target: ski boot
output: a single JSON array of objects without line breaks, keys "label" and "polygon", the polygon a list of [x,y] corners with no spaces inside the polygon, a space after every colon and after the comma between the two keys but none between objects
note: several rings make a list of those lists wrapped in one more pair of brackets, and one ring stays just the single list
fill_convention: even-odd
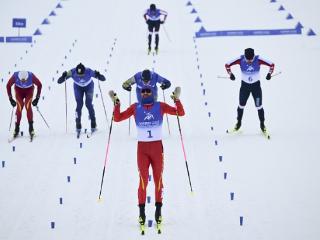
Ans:
[{"label": "ski boot", "polygon": [[81,127],[82,129],[81,122],[76,122],[76,128],[77,138],[79,138],[81,133]]},{"label": "ski boot", "polygon": [[154,47],[156,48],[154,49],[155,51],[156,56],[158,53],[158,47]]},{"label": "ski boot", "polygon": [[15,129],[13,134],[13,138],[14,138],[18,137],[20,129],[20,125],[17,123],[15,123]]},{"label": "ski boot", "polygon": [[29,130],[30,140],[32,141],[35,135],[34,129],[33,126],[33,121],[30,121],[29,124]]},{"label": "ski boot", "polygon": [[234,133],[238,132],[241,126],[241,121],[238,121],[234,127],[235,128],[229,129],[227,129],[226,132],[229,133]]},{"label": "ski boot", "polygon": [[141,234],[142,235],[146,234],[145,233],[145,222],[146,218],[145,211],[145,204],[139,204],[139,222]]},{"label": "ski boot", "polygon": [[162,203],[160,202],[156,202],[155,205],[156,206],[155,215],[156,226],[158,234],[161,234],[162,219],[161,212]]},{"label": "ski boot", "polygon": [[265,127],[264,122],[260,122],[260,128],[263,133],[264,133],[268,130],[266,130],[266,125]]},{"label": "ski boot", "polygon": [[151,46],[148,47],[148,52],[147,52],[149,56],[151,52]]},{"label": "ski boot", "polygon": [[264,122],[260,122],[260,128],[264,136],[268,139],[270,139],[270,135],[267,130],[265,124],[264,126]]},{"label": "ski boot", "polygon": [[234,129],[236,131],[238,131],[240,129],[241,125],[241,121],[238,121],[235,126]]},{"label": "ski boot", "polygon": [[91,133],[93,133],[97,130],[97,126],[96,121],[97,120],[93,119],[91,121]]}]

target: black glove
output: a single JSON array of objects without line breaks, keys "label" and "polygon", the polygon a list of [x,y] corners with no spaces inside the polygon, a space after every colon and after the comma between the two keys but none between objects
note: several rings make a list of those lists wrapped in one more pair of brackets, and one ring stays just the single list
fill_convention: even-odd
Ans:
[{"label": "black glove", "polygon": [[36,97],[32,102],[33,107],[34,106],[37,106],[38,102],[40,97]]},{"label": "black glove", "polygon": [[60,78],[57,80],[58,84],[60,84],[64,82],[67,76],[67,72],[65,71],[64,71]]},{"label": "black glove", "polygon": [[233,73],[230,73],[230,78],[233,82],[235,79],[235,77]]},{"label": "black glove", "polygon": [[67,72],[65,70],[62,75],[63,78],[66,78],[67,76]]},{"label": "black glove", "polygon": [[95,76],[98,80],[103,81],[107,80],[106,79],[104,75],[103,77],[102,73],[101,75],[100,72],[95,70]]},{"label": "black glove", "polygon": [[130,92],[132,89],[131,85],[127,84],[124,84],[122,85],[123,89],[124,89]]},{"label": "black glove", "polygon": [[270,80],[271,78],[271,73],[268,73],[266,76],[266,80]]},{"label": "black glove", "polygon": [[16,106],[16,101],[11,97],[9,97],[9,100],[13,108],[14,107]]},{"label": "black glove", "polygon": [[164,21],[160,21],[160,24],[164,24],[166,22]]},{"label": "black glove", "polygon": [[160,86],[161,89],[164,90],[170,87],[172,85],[169,83],[162,83]]}]

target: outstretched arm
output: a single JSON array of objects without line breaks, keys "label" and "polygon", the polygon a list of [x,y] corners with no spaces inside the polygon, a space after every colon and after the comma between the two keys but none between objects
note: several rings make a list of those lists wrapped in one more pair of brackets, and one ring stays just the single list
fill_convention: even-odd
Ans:
[{"label": "outstretched arm", "polygon": [[272,74],[274,70],[275,65],[273,65],[275,64],[271,62],[261,58],[259,58],[259,63],[260,65],[264,65],[269,66],[269,73]]},{"label": "outstretched arm", "polygon": [[34,83],[37,87],[37,91],[36,98],[40,98],[42,88],[42,84],[38,78],[33,74],[32,73],[32,77],[33,85]]},{"label": "outstretched arm", "polygon": [[73,75],[72,74],[71,70],[70,69],[67,73],[67,71],[64,71],[60,77],[59,77],[57,81],[59,85],[60,84],[62,83]]},{"label": "outstretched arm", "polygon": [[269,71],[267,75],[266,74],[266,79],[269,80],[271,79],[271,74],[273,73],[275,65],[273,65],[275,64],[271,62],[264,59],[260,57],[259,59],[259,63],[260,65],[264,65],[269,66]]},{"label": "outstretched arm", "polygon": [[240,64],[240,58],[238,58],[225,64],[225,66],[226,70],[229,75],[231,80],[235,80],[235,77],[231,70],[231,66],[235,65]]},{"label": "outstretched arm", "polygon": [[166,11],[162,10],[160,10],[160,14],[162,14],[164,16],[163,23],[165,22],[168,15],[168,13]]},{"label": "outstretched arm", "polygon": [[[161,76],[158,74],[157,75],[157,82],[161,84],[161,86],[160,86],[162,90],[164,90],[170,87],[171,86],[171,82],[165,78]],[[155,72],[154,74],[156,74]]]},{"label": "outstretched arm", "polygon": [[131,91],[132,88],[131,85],[135,84],[135,80],[134,76],[124,82],[122,85],[123,89],[128,90],[126,91]]},{"label": "outstretched arm", "polygon": [[100,74],[100,72],[96,70],[94,72],[95,78],[96,78],[101,81],[105,81],[106,79],[104,75]]},{"label": "outstretched arm", "polygon": [[12,75],[8,82],[6,86],[7,90],[8,97],[11,98],[12,98],[12,94],[11,89],[12,85],[14,85],[15,81],[14,77]]}]

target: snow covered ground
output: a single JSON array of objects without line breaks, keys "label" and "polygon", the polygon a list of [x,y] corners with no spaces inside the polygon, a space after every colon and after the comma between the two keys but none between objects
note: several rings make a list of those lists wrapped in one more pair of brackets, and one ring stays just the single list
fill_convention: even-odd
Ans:
[{"label": "snow covered ground", "polygon": [[[0,108],[2,115],[0,137],[0,239],[10,240],[23,239],[164,239],[263,239],[317,240],[320,233],[319,226],[320,222],[319,153],[320,83],[318,79],[319,36],[306,36],[310,27],[316,34],[320,33],[319,2],[315,0],[297,1],[282,0],[272,3],[266,0],[191,1],[192,5],[187,7],[187,1],[154,1],[158,7],[167,11],[169,15],[160,32],[160,51],[158,56],[147,56],[146,26],[142,17],[143,11],[150,5],[150,1],[126,1],[80,0],[52,1],[29,0],[27,6],[21,5],[21,1],[13,0],[1,4],[0,17],[0,36],[15,36],[18,30],[11,28],[12,17],[27,17],[27,29],[21,29],[21,35],[31,35],[39,28],[43,35],[35,36],[33,44],[0,43]],[[74,67],[80,62],[107,75],[107,82],[99,82],[110,122],[112,104],[106,93],[112,89],[118,93],[124,109],[129,103],[128,93],[121,88],[122,82],[144,68],[151,68],[171,81],[173,86],[182,86],[181,98],[187,115],[180,120],[194,194],[191,196],[176,117],[169,117],[171,134],[168,133],[166,119],[163,127],[165,164],[164,179],[163,234],[159,236],[153,228],[148,228],[145,237],[139,235],[137,223],[138,211],[137,200],[138,174],[136,164],[136,145],[134,124],[131,120],[131,134],[128,133],[128,121],[113,124],[110,149],[107,162],[101,203],[97,202],[105,157],[108,129],[98,84],[95,79],[95,106],[99,131],[91,138],[75,138],[74,114],[75,104],[71,79],[67,83],[67,133],[66,128],[65,87],[55,82],[63,71]],[[261,68],[262,84],[266,123],[272,138],[267,141],[260,133],[257,112],[250,98],[245,110],[241,134],[230,136],[224,132],[235,124],[241,73],[238,68],[232,68],[238,80],[218,79],[216,75],[225,75],[224,63],[242,54],[246,47],[254,48],[256,53],[274,62],[281,74],[268,81],[263,78],[268,68]],[[23,69],[32,71],[44,83],[39,109],[50,125],[48,129],[35,108],[34,115],[36,138],[31,144],[25,136],[8,145],[11,106],[7,98],[5,86],[12,72]],[[302,35],[245,37],[193,38],[202,25],[208,30],[269,29],[294,28],[299,21],[304,26]],[[154,204],[153,183],[149,183],[148,194],[152,200],[147,205],[147,220],[154,219]],[[26,115],[24,111],[20,129],[27,135]],[[83,108],[83,125],[88,129],[87,110]],[[170,89],[165,92],[166,101],[172,104],[170,97]],[[287,13],[292,13],[294,19],[286,20]],[[198,15],[203,23],[193,22]],[[46,17],[50,25],[41,24]],[[234,192],[234,200],[230,199],[230,192]],[[277,11],[281,4],[286,10]],[[189,14],[194,7],[198,13]],[[57,16],[48,16],[54,10]],[[244,218],[240,227],[240,216]],[[55,8],[60,3],[63,8]]]}]

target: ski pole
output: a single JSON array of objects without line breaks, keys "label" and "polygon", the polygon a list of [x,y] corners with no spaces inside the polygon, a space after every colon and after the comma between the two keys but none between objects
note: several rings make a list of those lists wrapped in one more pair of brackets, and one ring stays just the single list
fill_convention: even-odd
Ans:
[{"label": "ski pole", "polygon": [[[131,116],[129,119],[129,127],[128,125],[129,129],[129,136],[131,132]],[[129,93],[129,106],[131,106],[131,90]]]},{"label": "ski pole", "polygon": [[100,81],[98,81],[98,84],[100,93],[103,106],[106,119],[107,123],[107,127],[109,124],[109,123],[106,110],[104,101],[102,91],[101,90]]},{"label": "ski pole", "polygon": [[181,142],[184,156],[186,167],[187,172],[189,181],[190,189],[191,189],[191,193],[193,193],[192,185],[191,182],[190,173],[188,167],[188,163],[187,161],[185,149],[183,140],[181,127],[179,117],[177,111],[176,113],[178,124],[179,129],[180,137]]},{"label": "ski pole", "polygon": [[283,72],[279,71],[270,76],[273,77],[274,77],[281,74]]},{"label": "ski pole", "polygon": [[227,76],[222,76],[218,75],[217,78],[224,79],[229,79],[231,77]]},{"label": "ski pole", "polygon": [[66,112],[65,110],[66,122],[66,134],[67,132],[67,91],[66,80],[65,83],[65,106]]},{"label": "ski pole", "polygon": [[[98,200],[99,201],[101,201],[101,196],[102,190],[104,179],[105,172],[106,166],[107,161],[108,157],[110,142],[112,129],[114,116],[114,112],[113,111],[111,121],[109,129],[108,139],[107,144],[105,158],[104,165],[103,169],[101,182],[99,195]],[[116,94],[112,91],[109,92],[110,97],[115,95]],[[115,103],[114,104],[115,106]]]},{"label": "ski pole", "polygon": [[50,129],[50,128],[47,122],[41,113],[38,106],[36,106],[36,108],[38,112],[44,121],[47,127]]},{"label": "ski pole", "polygon": [[102,190],[104,179],[105,172],[107,160],[108,159],[108,155],[110,143],[111,134],[112,130],[113,120],[114,117],[112,113],[111,125],[110,123],[109,131],[108,140],[106,150],[104,165],[103,169],[101,182],[99,195],[98,199],[99,201],[101,200],[101,196]]},{"label": "ski pole", "polygon": [[[167,124],[169,135],[171,135],[169,124],[168,115],[167,113],[166,116]],[[164,90],[162,90],[163,94],[163,98],[165,103],[166,103],[165,94],[164,95]]]},{"label": "ski pole", "polygon": [[12,122],[13,116],[14,108],[13,106],[11,113],[10,123],[9,127],[9,131],[10,133]]},{"label": "ski pole", "polygon": [[168,34],[164,25],[163,24],[163,29],[170,43],[171,42],[172,42]]}]

